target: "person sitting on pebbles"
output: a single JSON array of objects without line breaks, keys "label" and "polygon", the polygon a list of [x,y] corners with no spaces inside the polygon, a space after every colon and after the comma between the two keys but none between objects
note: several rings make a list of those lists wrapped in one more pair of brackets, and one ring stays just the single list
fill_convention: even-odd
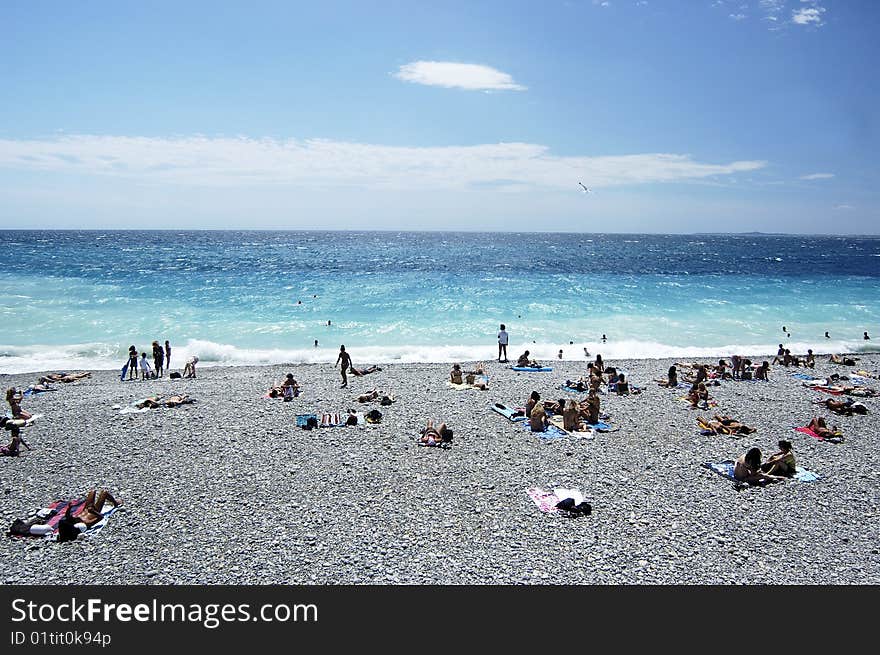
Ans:
[{"label": "person sitting on pebbles", "polygon": [[526,350],[523,354],[520,355],[517,361],[517,367],[536,368],[540,368],[541,364],[537,360],[530,358],[530,351]]},{"label": "person sitting on pebbles", "polygon": [[709,394],[704,382],[700,382],[694,384],[691,388],[687,397],[691,405],[691,408],[695,409],[699,407],[708,408]]},{"label": "person sitting on pebbles", "polygon": [[786,477],[790,478],[796,474],[796,462],[791,442],[786,440],[780,440],[778,443],[779,451],[770,456],[761,466],[761,471],[766,474]]},{"label": "person sitting on pebbles", "polygon": [[460,363],[454,363],[450,375],[450,380],[452,384],[460,385],[463,384],[463,374]]},{"label": "person sitting on pebbles", "polygon": [[786,478],[780,475],[773,475],[766,473],[761,470],[761,451],[757,447],[753,447],[740,457],[736,461],[734,469],[734,478],[738,481],[753,484],[772,483],[784,481]]},{"label": "person sitting on pebbles", "polygon": [[655,380],[660,387],[675,388],[678,386],[678,382],[677,369],[675,365],[672,365],[668,370],[667,377],[666,379],[660,378]]},{"label": "person sitting on pebbles", "polygon": [[529,418],[530,429],[534,432],[545,432],[549,424],[549,420],[543,405],[539,402],[531,411]]}]

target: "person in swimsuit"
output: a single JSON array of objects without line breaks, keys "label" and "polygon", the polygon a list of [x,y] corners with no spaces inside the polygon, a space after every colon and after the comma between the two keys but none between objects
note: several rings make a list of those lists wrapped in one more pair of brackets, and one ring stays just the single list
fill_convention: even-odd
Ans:
[{"label": "person in swimsuit", "polygon": [[42,376],[39,380],[41,384],[46,384],[54,382],[59,383],[67,383],[74,382],[81,379],[86,378],[91,376],[91,372],[82,372],[84,373],[67,374],[51,373],[45,376]]},{"label": "person in swimsuit", "polygon": [[122,502],[115,499],[108,490],[103,490],[99,493],[93,488],[87,495],[84,505],[75,514],[71,513],[69,504],[63,522],[71,525],[74,519],[79,519],[73,527],[78,528],[78,532],[63,530],[59,522],[59,528],[58,541],[61,542],[76,539],[79,533],[83,532],[104,518],[102,512],[105,503],[109,502],[115,507],[121,506]]},{"label": "person in swimsuit", "polygon": [[140,363],[141,375],[141,379],[144,380],[153,378],[153,375],[151,367],[147,359],[146,353],[144,352],[141,357]]},{"label": "person in swimsuit", "polygon": [[600,400],[598,394],[595,390],[591,389],[586,400],[581,405],[581,413],[590,425],[594,425],[599,422],[600,408]]},{"label": "person in swimsuit", "polygon": [[28,420],[32,418],[32,415],[21,408],[21,402],[23,398],[23,394],[17,391],[15,387],[11,387],[7,389],[6,395],[6,399],[11,409],[12,417],[16,419]]},{"label": "person in swimsuit", "polygon": [[533,409],[537,406],[540,401],[540,394],[536,391],[532,391],[530,396],[527,400],[525,407],[525,416],[529,418]]},{"label": "person in swimsuit", "polygon": [[196,378],[196,365],[199,361],[199,358],[196,356],[192,356],[186,363],[183,372],[182,377],[187,378]]},{"label": "person in swimsuit", "polygon": [[360,369],[351,366],[349,371],[358,377],[362,376],[383,370],[376,365],[372,365],[366,368]]},{"label": "person in swimsuit", "polygon": [[762,363],[762,365],[755,370],[755,379],[758,380],[769,381],[768,375],[770,368],[769,362],[765,359]]},{"label": "person in swimsuit", "polygon": [[534,432],[544,432],[549,424],[549,419],[542,404],[538,403],[531,411],[529,417],[530,429]]},{"label": "person in swimsuit", "polygon": [[455,363],[452,368],[450,375],[450,380],[452,384],[461,385],[463,382],[463,375],[462,370],[460,364]]},{"label": "person in swimsuit", "polygon": [[806,427],[823,439],[827,439],[829,440],[836,437],[840,437],[840,433],[837,427],[829,428],[824,418],[822,417],[814,417]]},{"label": "person in swimsuit", "polygon": [[166,340],[164,349],[166,361],[165,364],[165,369],[170,371],[171,353],[171,348],[170,344],[168,340]]},{"label": "person in swimsuit", "polygon": [[[506,363],[508,361],[507,350],[509,341],[509,337],[504,324],[500,324],[500,330],[497,336],[498,340],[498,361]],[[502,361],[502,353],[504,358]]]},{"label": "person in swimsuit", "polygon": [[791,442],[783,439],[778,442],[779,451],[770,456],[761,466],[761,471],[769,475],[774,475],[786,477],[793,477],[796,471],[796,463]]},{"label": "person in swimsuit", "polygon": [[170,408],[185,404],[191,404],[195,402],[194,399],[190,398],[187,394],[180,394],[178,395],[174,395],[170,397],[163,403],[165,407],[169,407]]},{"label": "person in swimsuit", "polygon": [[738,481],[745,482],[751,484],[759,484],[765,482],[777,482],[784,481],[785,477],[764,473],[761,469],[761,453],[760,449],[753,447],[742,456],[736,460],[734,471],[734,478]]},{"label": "person in swimsuit", "polygon": [[351,356],[346,351],[344,345],[341,345],[339,354],[334,367],[339,366],[341,361],[341,371],[342,383],[341,388],[347,388],[347,372],[352,366]]},{"label": "person in swimsuit", "polygon": [[630,390],[629,383],[627,382],[624,374],[620,373],[617,380],[616,387],[616,391],[618,396],[626,395],[630,395]]},{"label": "person in swimsuit", "polygon": [[21,428],[27,425],[26,421],[19,419],[9,419],[6,416],[0,417],[0,426],[11,433],[11,443],[7,446],[0,446],[0,456],[18,457],[20,453],[20,446],[23,445],[29,450],[31,450],[29,446],[21,436]]},{"label": "person in swimsuit", "polygon": [[420,444],[428,446],[439,446],[452,440],[452,432],[447,426],[445,422],[435,426],[434,420],[428,419],[426,427],[421,431]]},{"label": "person in swimsuit", "polygon": [[670,388],[676,388],[678,385],[677,369],[675,365],[672,365],[668,370],[667,379],[657,379],[659,386]]}]

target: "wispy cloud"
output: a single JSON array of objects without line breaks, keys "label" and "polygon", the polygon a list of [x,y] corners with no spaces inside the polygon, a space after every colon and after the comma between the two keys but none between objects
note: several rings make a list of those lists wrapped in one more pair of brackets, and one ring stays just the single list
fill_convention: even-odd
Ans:
[{"label": "wispy cloud", "polygon": [[451,62],[425,61],[416,61],[401,66],[393,75],[400,80],[424,85],[471,90],[508,90],[523,91],[528,88],[514,82],[513,78],[508,74],[486,65]]},{"label": "wispy cloud", "polygon": [[246,186],[279,184],[318,188],[353,186],[368,188],[464,188],[500,185],[510,189],[542,188],[570,188],[579,179],[592,187],[690,181],[762,169],[765,161],[737,161],[719,164],[696,161],[691,155],[655,153],[608,156],[557,156],[542,144],[506,143],[435,147],[404,147],[322,140],[288,140],[192,136],[171,138],[71,135],[35,140],[0,140],[0,168],[128,178],[146,183],[215,186]]},{"label": "wispy cloud", "polygon": [[835,177],[835,173],[824,173],[821,172],[817,173],[808,174],[800,176],[800,179],[805,180],[812,180],[827,179]]},{"label": "wispy cloud", "polygon": [[846,204],[838,204],[840,205],[836,205],[832,208],[835,210],[852,210],[856,208],[852,205]]},{"label": "wispy cloud", "polygon": [[826,10],[823,6],[819,5],[816,0],[801,0],[803,4],[808,4],[811,6],[797,8],[792,10],[792,22],[799,25],[812,25],[818,27],[824,26],[822,16]]},{"label": "wispy cloud", "polygon": [[741,13],[736,13],[738,14],[730,14],[729,16],[732,20],[739,21],[746,19],[747,17],[746,15]]}]

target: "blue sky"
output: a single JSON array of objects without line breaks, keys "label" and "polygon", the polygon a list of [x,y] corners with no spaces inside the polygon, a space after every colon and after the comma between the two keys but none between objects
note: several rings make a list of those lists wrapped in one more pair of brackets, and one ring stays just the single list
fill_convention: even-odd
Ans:
[{"label": "blue sky", "polygon": [[877,86],[879,3],[824,0],[573,0],[557,2],[471,2],[295,2],[1,3],[0,12],[0,227],[101,228],[477,229],[646,232],[773,231],[812,233],[878,233]]}]

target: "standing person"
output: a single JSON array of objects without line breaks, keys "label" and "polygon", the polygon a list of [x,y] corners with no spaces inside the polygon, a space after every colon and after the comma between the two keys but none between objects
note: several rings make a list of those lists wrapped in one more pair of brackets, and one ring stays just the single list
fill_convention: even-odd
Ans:
[{"label": "standing person", "polygon": [[129,357],[128,365],[129,381],[135,378],[138,366],[138,355],[136,347],[131,344],[128,355]]},{"label": "standing person", "polygon": [[183,378],[196,378],[196,365],[199,361],[199,358],[196,356],[192,356],[185,364],[185,366],[182,375]]},{"label": "standing person", "polygon": [[605,343],[606,343],[607,339],[605,334],[603,334],[602,337],[602,342]]},{"label": "standing person", "polygon": [[165,356],[163,348],[157,341],[153,341],[152,346],[153,362],[154,360],[154,367],[157,377],[162,377],[163,373]]},{"label": "standing person", "polygon": [[166,357],[165,365],[165,369],[170,372],[171,352],[171,347],[169,341],[165,339],[165,359]]},{"label": "standing person", "polygon": [[146,352],[143,352],[140,362],[141,374],[141,379],[143,380],[152,378],[152,371],[150,365],[148,361]]},{"label": "standing person", "polygon": [[[500,324],[500,330],[497,336],[498,340],[498,362],[508,362],[507,349],[509,342],[509,336],[506,330],[505,324]],[[501,359],[503,352],[504,360]]]},{"label": "standing person", "polygon": [[318,348],[319,344],[318,340],[316,338],[314,341],[314,347],[317,348]]},{"label": "standing person", "polygon": [[825,331],[825,335],[824,335],[826,339],[830,339],[831,338],[829,332],[827,331]]},{"label": "standing person", "polygon": [[346,351],[344,345],[341,345],[339,354],[334,367],[342,363],[341,368],[342,383],[341,388],[347,388],[347,373],[348,369],[352,368],[352,362],[350,356]]},{"label": "standing person", "polygon": [[865,331],[863,337],[864,340],[870,340],[870,338],[867,331]]}]

